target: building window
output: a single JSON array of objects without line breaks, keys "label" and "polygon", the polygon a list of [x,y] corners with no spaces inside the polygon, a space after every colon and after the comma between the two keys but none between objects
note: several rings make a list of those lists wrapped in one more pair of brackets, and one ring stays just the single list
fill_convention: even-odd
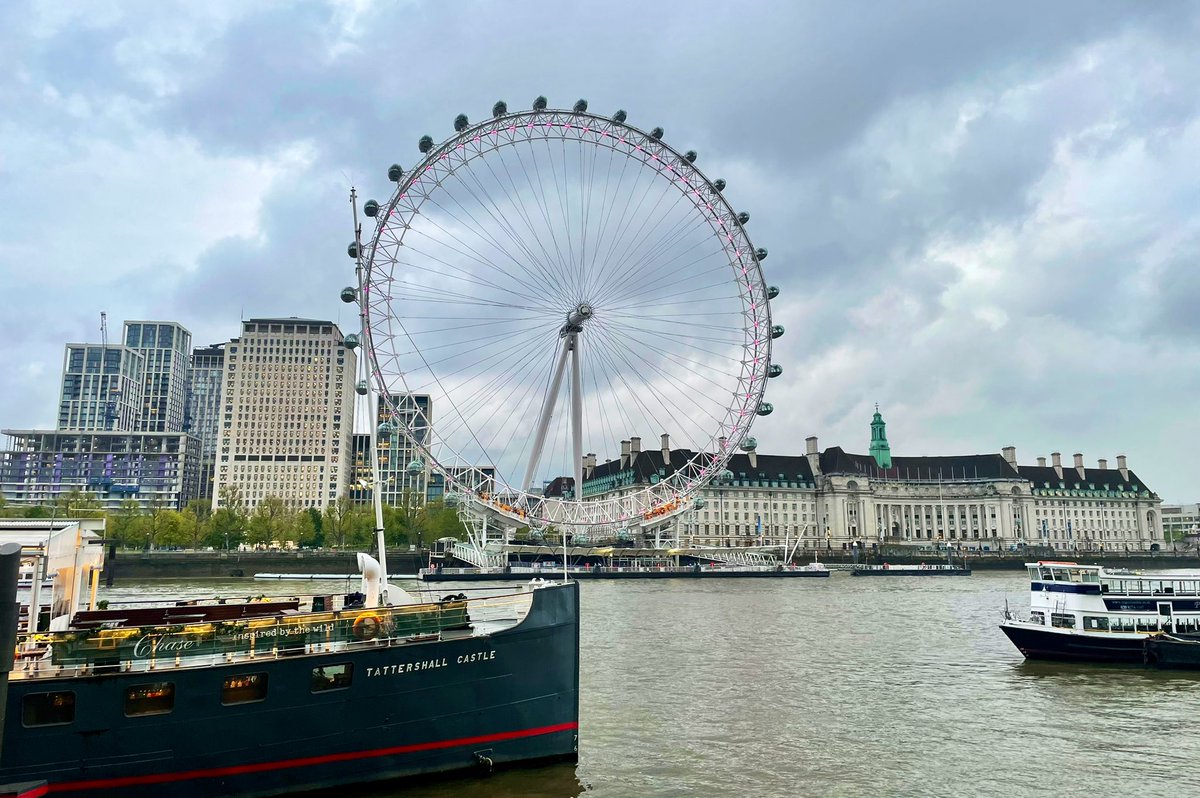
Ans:
[{"label": "building window", "polygon": [[135,686],[127,689],[125,695],[125,716],[135,716],[170,713],[173,709],[175,693],[174,683],[151,683]]},{"label": "building window", "polygon": [[29,694],[24,697],[22,703],[22,724],[27,727],[70,724],[75,719],[75,693],[71,691]]},{"label": "building window", "polygon": [[352,684],[353,672],[353,665],[349,663],[314,668],[312,672],[311,692],[315,693],[348,688]]},{"label": "building window", "polygon": [[234,675],[225,679],[222,686],[221,701],[222,705],[231,705],[261,701],[267,697],[268,681],[268,674],[264,673]]}]

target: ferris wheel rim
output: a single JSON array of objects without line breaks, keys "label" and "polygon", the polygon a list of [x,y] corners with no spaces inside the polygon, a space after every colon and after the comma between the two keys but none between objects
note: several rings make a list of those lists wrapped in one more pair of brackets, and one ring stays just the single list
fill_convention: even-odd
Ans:
[{"label": "ferris wheel rim", "polygon": [[[474,161],[504,147],[537,140],[564,139],[607,148],[667,178],[689,200],[721,244],[738,289],[744,319],[741,368],[727,415],[708,439],[710,445],[692,453],[685,466],[674,470],[657,483],[644,485],[631,494],[601,500],[582,498],[555,500],[532,493],[527,485],[511,485],[501,479],[504,494],[518,499],[502,511],[516,518],[573,526],[601,526],[643,519],[656,508],[683,504],[689,496],[720,473],[746,436],[763,400],[771,359],[772,341],[771,310],[760,259],[742,222],[716,183],[708,178],[692,161],[654,135],[620,120],[578,110],[546,109],[501,114],[462,129],[426,152],[424,158],[399,180],[386,204],[379,204],[374,231],[366,248],[360,291],[365,353],[371,374],[388,409],[397,411],[388,377],[398,380],[410,394],[408,382],[394,354],[395,374],[385,373],[375,329],[385,321],[395,321],[390,297],[374,279],[388,266],[395,270],[396,256],[380,258],[382,240],[399,208],[405,220],[391,245],[399,252],[412,221],[446,178]],[[445,479],[448,492],[471,481],[462,477],[488,464],[449,466],[433,453],[436,431],[427,441],[413,439],[414,449]]]}]

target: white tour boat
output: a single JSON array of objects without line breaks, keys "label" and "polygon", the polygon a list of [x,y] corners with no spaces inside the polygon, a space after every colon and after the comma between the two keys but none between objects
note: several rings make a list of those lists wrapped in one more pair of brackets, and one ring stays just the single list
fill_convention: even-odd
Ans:
[{"label": "white tour boat", "polygon": [[1100,662],[1143,662],[1145,639],[1158,634],[1188,635],[1200,633],[1200,570],[1136,571],[1057,561],[1026,563],[1030,580],[1031,604],[1028,618],[1022,619],[1006,609],[1001,629],[1026,658]]}]

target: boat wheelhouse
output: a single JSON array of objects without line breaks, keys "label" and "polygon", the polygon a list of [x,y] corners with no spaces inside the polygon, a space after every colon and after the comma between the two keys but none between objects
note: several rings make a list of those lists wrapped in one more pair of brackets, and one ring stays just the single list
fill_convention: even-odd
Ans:
[{"label": "boat wheelhouse", "polygon": [[1143,662],[1145,640],[1153,634],[1200,634],[1200,570],[1134,571],[1059,561],[1042,561],[1026,564],[1030,582],[1030,611],[1026,619],[1007,611],[1001,629],[1027,658],[1107,662]]}]

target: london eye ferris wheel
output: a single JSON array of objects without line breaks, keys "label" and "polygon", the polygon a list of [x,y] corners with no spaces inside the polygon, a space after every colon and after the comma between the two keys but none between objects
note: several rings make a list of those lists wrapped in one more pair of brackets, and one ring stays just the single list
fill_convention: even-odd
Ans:
[{"label": "london eye ferris wheel", "polygon": [[[628,524],[680,511],[699,488],[723,470],[757,417],[773,410],[763,399],[767,380],[783,370],[771,362],[771,344],[784,330],[772,323],[770,302],[779,292],[763,280],[766,250],[753,247],[747,232],[750,215],[729,205],[723,179],[710,180],[696,167],[697,153],[677,151],[663,141],[663,129],[642,130],[630,124],[624,111],[598,116],[581,99],[570,109],[553,109],[539,96],[529,111],[511,111],[499,101],[486,121],[472,124],[461,114],[454,122],[455,134],[440,143],[420,138],[421,161],[409,170],[394,164],[387,173],[396,186],[387,201],[367,201],[362,209],[375,223],[350,249],[361,265],[359,285],[342,293],[361,307],[365,363],[386,408],[428,466],[442,475],[448,487],[519,523],[590,527]],[[647,450],[667,449],[667,456],[622,460],[621,443],[645,437]],[[429,395],[415,415],[411,395]]]}]

